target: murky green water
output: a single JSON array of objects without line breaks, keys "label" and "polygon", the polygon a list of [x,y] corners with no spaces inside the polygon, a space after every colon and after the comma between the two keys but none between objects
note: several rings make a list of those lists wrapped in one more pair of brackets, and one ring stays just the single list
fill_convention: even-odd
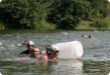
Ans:
[{"label": "murky green water", "polygon": [[[7,48],[6,50],[0,50],[0,72],[4,75],[107,75],[110,71],[110,39],[109,41],[110,35],[110,31],[100,31],[96,32],[88,31],[69,31],[67,32],[62,31],[58,32],[43,32],[39,33],[35,32],[26,32],[2,34],[0,34],[0,39]],[[61,59],[53,61],[47,61],[49,62],[43,61],[34,60],[30,61],[18,61],[18,59],[25,58],[26,56],[18,54],[27,48],[24,47],[19,49],[12,46],[14,44],[22,43],[22,42],[27,39],[32,40],[35,42],[36,46],[40,48],[42,50],[44,49],[46,45],[55,44],[55,43],[72,41],[77,40],[81,42],[83,44],[84,48],[84,56],[78,60]],[[92,35],[96,38],[90,38],[92,39],[86,38],[80,36],[84,34],[88,35]],[[8,60],[10,59],[11,61]]]}]

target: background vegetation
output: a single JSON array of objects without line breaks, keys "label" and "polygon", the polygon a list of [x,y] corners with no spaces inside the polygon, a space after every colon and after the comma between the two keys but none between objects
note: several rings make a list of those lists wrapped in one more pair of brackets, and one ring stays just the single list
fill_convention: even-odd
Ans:
[{"label": "background vegetation", "polygon": [[106,0],[3,0],[0,4],[0,28],[3,29],[27,29],[44,30],[50,30],[63,29],[68,30],[85,29],[110,29],[110,25],[109,21],[110,17],[110,3]]}]

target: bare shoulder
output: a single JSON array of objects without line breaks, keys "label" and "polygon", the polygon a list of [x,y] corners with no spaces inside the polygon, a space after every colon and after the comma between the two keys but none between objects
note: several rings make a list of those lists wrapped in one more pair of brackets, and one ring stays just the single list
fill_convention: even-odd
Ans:
[{"label": "bare shoulder", "polygon": [[43,60],[47,60],[48,58],[48,56],[46,55],[44,55],[40,58]]}]

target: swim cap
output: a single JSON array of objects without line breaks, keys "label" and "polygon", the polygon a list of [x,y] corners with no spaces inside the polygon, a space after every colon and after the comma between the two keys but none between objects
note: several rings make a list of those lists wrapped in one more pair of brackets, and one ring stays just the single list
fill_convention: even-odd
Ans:
[{"label": "swim cap", "polygon": [[51,45],[51,49],[55,51],[59,51],[60,50],[57,46],[53,45]]},{"label": "swim cap", "polygon": [[28,41],[28,45],[35,45],[33,41]]}]

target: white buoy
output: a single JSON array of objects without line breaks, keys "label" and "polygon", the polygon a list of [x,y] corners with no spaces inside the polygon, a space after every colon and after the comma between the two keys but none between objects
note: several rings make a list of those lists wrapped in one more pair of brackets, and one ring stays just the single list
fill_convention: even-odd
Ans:
[{"label": "white buoy", "polygon": [[108,74],[109,75],[110,75],[110,73]]},{"label": "white buoy", "polygon": [[2,0],[0,0],[1,3]]},{"label": "white buoy", "polygon": [[72,41],[70,42],[66,42],[54,44],[55,45],[60,49],[60,54],[59,52],[58,58],[69,59],[77,59],[83,56],[83,47],[81,43],[82,42],[76,41]]},{"label": "white buoy", "polygon": [[0,75],[2,75],[2,73],[0,73]]}]

